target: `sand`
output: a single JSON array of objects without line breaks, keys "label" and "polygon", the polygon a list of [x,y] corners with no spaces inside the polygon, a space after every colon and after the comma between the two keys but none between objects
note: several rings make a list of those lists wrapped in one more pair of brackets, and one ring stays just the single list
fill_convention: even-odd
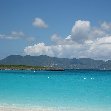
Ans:
[{"label": "sand", "polygon": [[74,111],[69,108],[64,108],[66,109],[62,108],[28,108],[24,107],[26,108],[22,107],[8,106],[0,106],[0,111]]},{"label": "sand", "polygon": [[50,109],[48,110],[49,109],[45,109],[33,108],[21,108],[9,107],[0,107],[0,111],[54,111]]},{"label": "sand", "polygon": [[75,108],[71,109],[73,108],[38,108],[40,107],[31,108],[27,107],[29,108],[25,107],[21,107],[11,106],[0,106],[0,111],[111,111],[111,107],[107,108],[109,107],[103,108],[93,108],[95,107],[91,108],[85,107],[86,108],[81,107]]},{"label": "sand", "polygon": [[39,108],[26,108],[20,107],[22,108],[18,107],[12,107],[4,106],[0,106],[0,111],[55,111],[51,109],[49,109],[43,108],[45,109]]}]

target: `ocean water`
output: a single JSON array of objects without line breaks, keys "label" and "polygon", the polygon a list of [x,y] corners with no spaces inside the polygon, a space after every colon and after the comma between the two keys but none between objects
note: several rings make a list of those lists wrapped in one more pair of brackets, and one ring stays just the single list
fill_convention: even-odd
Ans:
[{"label": "ocean water", "polygon": [[[39,107],[43,108],[43,107],[59,109],[60,108],[64,111],[111,111],[111,71],[101,71],[81,70],[68,70],[64,71],[15,71],[0,71],[0,105],[11,105],[24,107]],[[62,110],[57,110],[60,111]]]}]

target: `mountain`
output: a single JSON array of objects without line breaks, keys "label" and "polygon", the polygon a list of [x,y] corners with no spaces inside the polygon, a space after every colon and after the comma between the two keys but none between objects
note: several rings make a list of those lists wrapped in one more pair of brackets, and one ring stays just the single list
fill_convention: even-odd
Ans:
[{"label": "mountain", "polygon": [[67,69],[100,69],[105,70],[103,69],[110,70],[111,70],[111,60],[107,61],[100,60],[96,60],[88,58],[78,58],[80,59],[72,58],[74,59],[62,58],[50,57],[45,55],[35,56],[25,55],[27,56],[15,55],[11,55],[7,57],[1,60],[0,59],[0,64],[9,65],[22,65],[37,66],[48,66],[61,67]]}]

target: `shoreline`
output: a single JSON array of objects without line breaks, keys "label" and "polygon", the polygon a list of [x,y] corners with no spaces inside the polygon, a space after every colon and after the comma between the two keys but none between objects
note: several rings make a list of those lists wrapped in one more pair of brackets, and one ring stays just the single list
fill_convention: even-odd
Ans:
[{"label": "shoreline", "polygon": [[111,107],[104,107],[106,108],[100,107],[91,107],[85,106],[87,107],[80,107],[82,106],[78,107],[29,107],[23,106],[25,107],[21,106],[23,107],[17,106],[11,105],[13,106],[5,105],[0,105],[0,111],[111,111]]},{"label": "shoreline", "polygon": [[79,111],[77,109],[79,108],[74,108],[74,109],[70,107],[41,107],[37,106],[39,107],[35,106],[23,106],[9,105],[0,105],[0,111],[76,111],[74,110]]},{"label": "shoreline", "polygon": [[56,111],[56,110],[44,108],[31,108],[23,107],[9,106],[0,106],[0,111]]}]

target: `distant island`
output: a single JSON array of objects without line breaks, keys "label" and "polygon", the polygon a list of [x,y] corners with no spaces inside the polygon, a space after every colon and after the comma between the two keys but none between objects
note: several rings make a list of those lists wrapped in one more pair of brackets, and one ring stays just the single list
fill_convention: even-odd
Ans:
[{"label": "distant island", "polygon": [[0,65],[0,70],[29,70],[36,71],[40,70],[51,71],[64,71],[64,69],[63,68],[51,67],[35,66],[31,66],[21,65]]},{"label": "distant island", "polygon": [[58,70],[69,69],[85,69],[102,70],[111,70],[111,60],[106,61],[102,60],[96,60],[89,58],[78,58],[80,59],[72,58],[74,59],[64,58],[50,57],[45,55],[35,56],[25,55],[27,56],[15,55],[11,55],[1,60],[0,61],[0,69],[4,69],[2,68],[4,67],[8,69],[9,67],[13,69],[20,69],[24,70],[22,69],[39,70],[56,70],[60,69]]}]

